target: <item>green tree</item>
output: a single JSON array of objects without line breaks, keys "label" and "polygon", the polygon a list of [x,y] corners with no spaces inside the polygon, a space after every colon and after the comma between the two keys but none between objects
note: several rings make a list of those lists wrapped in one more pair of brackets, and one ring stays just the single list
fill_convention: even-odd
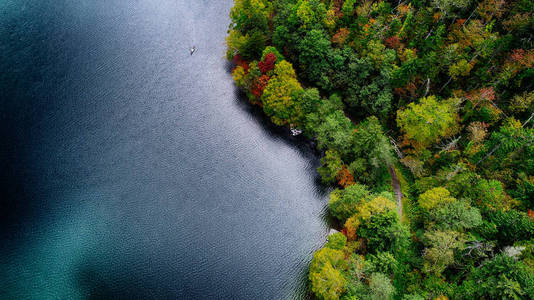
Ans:
[{"label": "green tree", "polygon": [[[398,220],[398,216],[396,216],[396,206],[391,193],[383,192],[383,193],[366,198],[369,199],[373,199],[357,206],[357,212],[350,217],[345,223],[346,234],[349,239],[354,239],[358,236],[369,238],[369,240],[379,240],[382,233],[386,232],[385,235],[392,233],[388,230],[392,229],[384,224],[394,224]],[[371,217],[378,215],[383,214],[393,212],[395,213],[375,218],[371,222],[366,223]],[[383,225],[383,230],[379,232],[375,232],[376,227],[379,227]],[[367,225],[360,231],[360,225]],[[375,251],[381,251],[383,250],[377,249]]]},{"label": "green tree", "polygon": [[372,273],[369,280],[370,294],[370,299],[383,300],[387,300],[391,299],[395,291],[390,279],[384,274],[380,273]]},{"label": "green tree", "polygon": [[[332,94],[328,99],[324,99],[319,101],[315,111],[311,112],[306,115],[305,127],[310,137],[315,137],[317,133],[317,130],[324,121],[325,117],[329,115],[338,110],[343,111],[343,104],[340,97],[336,94]],[[312,103],[315,101],[311,101],[308,103]],[[306,111],[306,106],[304,106]],[[318,90],[315,91],[318,93]]]},{"label": "green tree", "polygon": [[323,24],[326,16],[326,9],[324,5],[321,1],[315,0],[298,0],[294,7],[294,9],[292,13],[289,17],[291,23],[296,24],[302,29],[310,29],[315,27],[319,24]]},{"label": "green tree", "polygon": [[433,5],[438,9],[444,14],[448,16],[452,16],[454,10],[459,9],[466,8],[471,2],[471,0],[433,0]]},{"label": "green tree", "polygon": [[267,54],[272,53],[275,55],[276,59],[276,61],[280,61],[285,60],[285,57],[280,53],[276,47],[271,46],[267,46],[262,52],[261,61],[264,61]]},{"label": "green tree", "polygon": [[261,51],[265,48],[265,44],[268,38],[269,30],[269,19],[272,9],[270,1],[264,0],[236,0],[230,12],[230,17],[232,21],[230,25],[230,31],[227,40],[228,47],[227,58],[232,58],[235,54],[239,54],[246,59],[257,59],[261,56]]},{"label": "green tree", "polygon": [[307,115],[317,111],[321,103],[321,99],[319,93],[319,91],[315,88],[307,88],[298,96],[300,96],[297,100],[302,108],[302,111]]},{"label": "green tree", "polygon": [[466,229],[472,229],[482,224],[482,217],[479,210],[475,207],[471,207],[469,203],[465,200],[457,200],[459,201],[448,202],[433,208],[428,214],[428,221],[431,225],[442,230],[448,230],[463,231]]},{"label": "green tree", "polygon": [[259,31],[255,31],[250,34],[248,33],[244,35],[238,31],[232,30],[226,40],[228,45],[227,58],[231,58],[235,56],[233,55],[239,54],[246,59],[256,59],[260,57],[262,51],[265,47],[266,39],[267,39],[265,35]]},{"label": "green tree", "polygon": [[321,124],[317,129],[317,140],[319,149],[332,149],[341,154],[342,158],[347,156],[350,152],[353,144],[353,137],[352,132],[354,127],[351,121],[344,115],[343,111],[336,110],[325,118]]},{"label": "green tree", "polygon": [[454,259],[455,251],[461,250],[463,248],[465,241],[464,237],[459,232],[449,230],[447,231],[436,231],[426,232],[424,235],[424,244],[427,246],[424,251],[423,256],[424,260],[423,271],[426,273],[438,276],[449,266],[454,263]]},{"label": "green tree", "polygon": [[446,189],[442,187],[437,187],[427,191],[419,196],[418,202],[421,207],[427,210],[429,210],[442,205],[456,201],[456,199],[450,196],[450,192]]},{"label": "green tree", "polygon": [[343,276],[341,272],[333,267],[330,263],[326,263],[319,273],[310,273],[310,278],[312,290],[319,299],[332,300],[339,299],[340,295],[344,292],[345,288],[346,280]]},{"label": "green tree", "polygon": [[332,150],[327,150],[324,157],[320,159],[322,166],[317,169],[323,183],[326,184],[332,184],[336,182],[336,177],[339,172],[342,169],[343,163],[341,160],[340,156],[336,151]]},{"label": "green tree", "polygon": [[282,25],[276,27],[273,33],[273,44],[279,49],[285,49],[287,44],[291,40],[291,36],[289,31],[287,27]]},{"label": "green tree", "polygon": [[498,130],[492,132],[489,139],[486,142],[483,149],[474,158],[476,163],[492,170],[503,168],[505,163],[512,167],[519,172],[523,171],[529,174],[534,174],[534,143],[531,142],[534,140],[534,129],[523,126],[520,122],[513,118],[508,118]]},{"label": "green tree", "polygon": [[457,295],[459,299],[531,299],[534,294],[534,277],[533,273],[529,271],[523,263],[505,255],[500,254],[490,261],[486,262],[469,274],[467,279],[462,285],[460,291]]},{"label": "green tree", "polygon": [[330,196],[329,206],[332,214],[341,221],[344,222],[350,217],[358,212],[361,205],[362,204],[367,201],[367,199],[370,195],[368,188],[364,185],[357,184],[353,184],[342,190],[337,189],[332,192]]},{"label": "green tree", "polygon": [[353,14],[354,8],[355,3],[356,5],[356,0],[345,0],[342,7],[342,11],[344,16],[350,16]]},{"label": "green tree", "polygon": [[514,245],[514,242],[528,240],[534,238],[534,222],[526,213],[514,210],[504,211],[487,212],[487,219],[484,226],[481,228],[483,237],[490,240],[496,240],[501,247]]},{"label": "green tree", "polygon": [[260,31],[264,32],[268,30],[268,19],[271,12],[271,5],[269,0],[234,0],[234,5],[230,12],[230,17],[232,21],[230,28],[245,34],[252,31]]},{"label": "green tree", "polygon": [[329,61],[332,51],[331,43],[326,33],[321,30],[315,29],[307,32],[305,36],[300,41],[298,45],[299,61],[299,65],[307,79],[314,83],[319,87],[328,91],[331,87],[329,75],[331,68]]},{"label": "green tree", "polygon": [[534,209],[534,176],[528,177],[524,172],[520,172],[516,181],[515,189],[510,191],[510,195],[522,203],[523,207],[527,209]]},{"label": "green tree", "polygon": [[456,79],[459,77],[464,77],[469,75],[469,73],[473,67],[474,66],[470,64],[464,59],[462,59],[449,67],[449,74],[452,78]]},{"label": "green tree", "polygon": [[341,233],[337,232],[328,236],[328,241],[326,245],[326,247],[337,250],[341,250],[345,245],[347,240],[346,236]]},{"label": "green tree", "polygon": [[534,111],[534,91],[529,91],[531,92],[523,92],[525,93],[515,95],[511,100],[511,102],[509,108],[512,112],[517,113],[525,112],[533,113]]},{"label": "green tree", "polygon": [[391,102],[393,97],[391,89],[391,75],[394,67],[395,53],[390,49],[385,50],[383,55],[378,54],[381,50],[380,44],[368,44],[369,49],[360,56],[353,50],[347,47],[339,51],[332,53],[332,64],[331,78],[333,86],[341,91],[346,103],[353,109],[355,114],[366,116],[364,113],[382,116],[386,116],[391,107]]},{"label": "green tree", "polygon": [[398,267],[398,262],[394,255],[390,252],[377,252],[376,255],[371,254],[367,256],[370,261],[371,261],[374,266],[374,270],[381,273],[386,274],[392,274]]},{"label": "green tree", "polygon": [[342,251],[328,248],[324,248],[315,252],[310,266],[310,272],[319,272],[323,268],[326,263],[330,263],[334,267],[338,269],[343,269],[346,267],[346,263],[344,259],[344,255]]},{"label": "green tree", "polygon": [[367,243],[367,249],[370,253],[374,253],[386,251],[396,252],[399,251],[401,246],[405,245],[407,240],[409,237],[409,233],[407,229],[399,223],[398,214],[393,210],[389,209],[386,211],[373,214],[368,218],[363,220],[357,231],[357,236],[366,239]]},{"label": "green tree", "polygon": [[494,180],[488,180],[480,178],[476,182],[466,193],[467,197],[471,198],[474,202],[474,204],[481,208],[495,210],[507,209],[511,208],[510,197],[506,193],[503,185],[500,181]]},{"label": "green tree", "polygon": [[457,127],[457,112],[455,99],[449,99],[445,101],[438,101],[434,95],[429,97],[421,98],[418,104],[410,103],[407,108],[399,110],[397,114],[397,123],[400,128],[405,134],[408,139],[412,141],[414,146],[418,149],[425,148],[438,141],[439,138],[448,136],[454,133]]},{"label": "green tree", "polygon": [[[393,149],[389,140],[384,133],[383,129],[376,117],[372,116],[356,126],[353,135],[353,139],[354,143],[353,152],[356,157],[366,159],[366,166],[361,169],[366,170],[373,170],[375,176],[370,176],[376,178],[377,174],[390,166],[394,163]],[[355,173],[356,177],[359,175],[368,175],[370,174]]]},{"label": "green tree", "polygon": [[348,266],[344,259],[344,255],[342,251],[328,248],[324,248],[315,252],[311,264],[309,278],[311,282],[311,287],[313,292],[322,299],[338,299],[341,294],[343,293],[346,281],[341,272],[343,270]]},{"label": "green tree", "polygon": [[302,119],[302,110],[297,100],[303,91],[303,89],[298,81],[297,81],[294,69],[290,63],[284,60],[275,64],[274,74],[263,91],[262,98],[263,108],[266,114],[270,116],[273,122],[278,125],[283,125],[291,123],[299,123]]}]

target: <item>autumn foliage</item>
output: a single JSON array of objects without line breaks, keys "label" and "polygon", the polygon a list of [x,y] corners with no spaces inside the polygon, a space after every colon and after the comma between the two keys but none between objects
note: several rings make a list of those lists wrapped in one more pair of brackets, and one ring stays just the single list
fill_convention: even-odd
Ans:
[{"label": "autumn foliage", "polygon": [[255,82],[255,84],[252,90],[253,95],[259,99],[262,95],[264,90],[268,83],[270,77],[266,75],[261,75]]},{"label": "autumn foliage", "polygon": [[398,37],[397,36],[393,36],[388,38],[384,40],[384,42],[386,46],[387,46],[394,49],[398,49],[400,46],[400,41]]},{"label": "autumn foliage", "polygon": [[346,187],[355,183],[353,175],[351,173],[345,165],[343,165],[337,175],[336,178],[337,179],[340,186],[345,187]]},{"label": "autumn foliage", "polygon": [[494,89],[491,87],[487,87],[489,88],[483,88],[476,90],[470,92],[470,93],[466,94],[466,98],[470,100],[476,106],[485,101],[493,102],[496,98]]},{"label": "autumn foliage", "polygon": [[[323,184],[338,185],[330,194],[329,213],[337,221],[332,224],[342,232],[331,235],[325,248],[315,253],[310,270],[310,289],[320,299],[530,299],[534,292],[534,92],[534,56],[532,0],[475,0],[390,1],[326,0],[234,0],[227,55],[237,66],[231,76],[253,104],[259,105],[275,124],[299,130],[305,138],[313,139],[323,155],[318,172]],[[395,170],[396,182],[389,170]]]},{"label": "autumn foliage", "polygon": [[242,56],[238,54],[236,54],[233,58],[233,62],[236,66],[240,66],[244,68],[245,74],[247,74],[249,69],[249,63],[245,60],[244,60]]},{"label": "autumn foliage", "polygon": [[263,74],[264,74],[274,69],[274,66],[276,62],[276,58],[275,54],[271,53],[268,53],[265,57],[264,61],[262,61],[258,62],[258,67]]},{"label": "autumn foliage", "polygon": [[337,44],[341,46],[344,45],[350,33],[350,30],[347,28],[340,28],[336,34],[335,33],[331,39],[332,43]]}]

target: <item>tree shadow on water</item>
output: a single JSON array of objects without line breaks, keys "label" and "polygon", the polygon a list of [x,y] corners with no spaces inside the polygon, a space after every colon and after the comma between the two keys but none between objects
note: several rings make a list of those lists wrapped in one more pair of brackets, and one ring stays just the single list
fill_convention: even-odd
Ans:
[{"label": "tree shadow on water", "polygon": [[[314,183],[321,196],[325,196],[329,192],[329,188],[323,184],[316,170],[316,168],[320,166],[321,151],[317,149],[316,143],[314,140],[306,138],[303,134],[297,136],[293,136],[289,128],[283,126],[279,126],[273,123],[260,106],[250,103],[246,94],[234,85],[234,96],[237,107],[249,115],[268,135],[271,138],[282,141],[293,148],[298,150],[300,154],[308,159],[313,167]],[[226,62],[226,70],[231,73],[233,66],[232,62]]]},{"label": "tree shadow on water", "polygon": [[[318,149],[315,141],[307,138],[302,134],[297,136],[293,136],[289,128],[275,125],[264,112],[262,108],[249,102],[247,95],[234,84],[235,102],[238,107],[247,114],[272,138],[283,141],[292,147],[298,150],[300,154],[310,160],[310,165],[314,167],[309,171],[313,172],[314,185],[318,193],[319,198],[323,198],[329,194],[332,188],[324,185],[321,181],[320,177],[316,170],[320,165],[320,159],[322,152]],[[311,291],[310,284],[308,279],[309,265],[299,272],[297,285],[293,292],[292,297],[296,299],[317,299]],[[340,226],[333,217],[329,214],[327,202],[320,214],[320,218],[328,228],[339,228]],[[227,62],[226,65],[227,72],[231,73],[234,66],[232,62]]]}]

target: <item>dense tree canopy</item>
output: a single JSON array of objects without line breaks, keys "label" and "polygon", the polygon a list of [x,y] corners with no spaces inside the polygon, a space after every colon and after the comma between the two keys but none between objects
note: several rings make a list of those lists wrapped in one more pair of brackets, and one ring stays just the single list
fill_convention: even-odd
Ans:
[{"label": "dense tree canopy", "polygon": [[439,138],[449,136],[456,131],[456,122],[455,99],[450,99],[446,101],[438,101],[434,95],[420,99],[419,104],[410,103],[406,109],[399,110],[397,114],[397,123],[401,131],[405,133],[406,138],[412,142],[417,149],[424,148],[438,141]]},{"label": "dense tree canopy", "polygon": [[406,1],[306,0],[235,0],[227,42],[227,56],[235,65],[232,75],[237,86],[244,91],[252,104],[260,105],[275,124],[302,130],[305,137],[313,141],[322,155],[318,173],[323,184],[336,186],[330,194],[329,210],[340,233],[330,235],[325,247],[314,254],[309,273],[311,291],[320,299],[534,299],[534,255],[534,6],[531,0],[428,0]]}]

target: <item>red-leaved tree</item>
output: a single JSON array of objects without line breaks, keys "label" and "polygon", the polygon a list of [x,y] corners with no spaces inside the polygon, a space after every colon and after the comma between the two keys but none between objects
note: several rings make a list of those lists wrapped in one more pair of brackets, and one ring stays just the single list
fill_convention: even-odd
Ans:
[{"label": "red-leaved tree", "polygon": [[389,47],[394,49],[398,49],[400,46],[400,41],[398,37],[396,36],[390,36],[392,37],[388,37],[385,41],[385,45]]},{"label": "red-leaved tree", "polygon": [[252,89],[252,92],[255,97],[259,99],[262,95],[264,90],[267,85],[270,78],[266,75],[262,75],[256,80],[254,85]]},{"label": "red-leaved tree", "polygon": [[258,63],[258,67],[263,74],[267,73],[269,71],[274,69],[274,66],[276,61],[276,57],[273,53],[269,53],[265,55],[264,61],[261,61]]},{"label": "red-leaved tree", "polygon": [[245,74],[247,74],[249,69],[249,63],[245,60],[243,59],[241,55],[237,54],[236,54],[233,59],[233,62],[235,65],[243,67]]}]

